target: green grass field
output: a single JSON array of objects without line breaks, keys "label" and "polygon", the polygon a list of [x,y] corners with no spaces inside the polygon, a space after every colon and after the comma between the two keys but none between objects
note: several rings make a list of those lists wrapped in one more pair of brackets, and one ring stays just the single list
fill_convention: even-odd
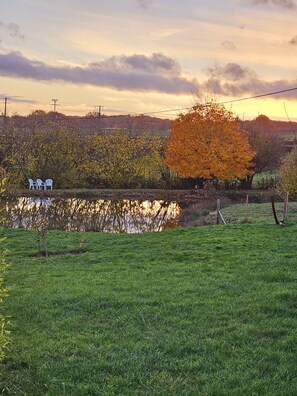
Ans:
[{"label": "green grass field", "polygon": [[[276,224],[273,215],[271,203],[258,204],[256,203],[249,203],[247,206],[243,204],[237,204],[228,206],[223,208],[222,212],[228,224],[233,223],[242,223],[246,222],[255,224],[256,223],[260,223],[270,225]],[[288,209],[287,217],[285,223],[289,225],[297,224],[297,202],[289,202]],[[276,202],[275,205],[277,217],[280,222],[283,216],[284,207],[284,203],[280,202]],[[216,216],[212,215],[207,218],[208,222],[215,224]]]},{"label": "green grass field", "polygon": [[278,227],[272,224],[240,224],[234,225],[169,230],[159,233],[135,235],[119,234],[50,232],[48,241],[50,257],[46,259],[38,255],[34,231],[23,230],[1,230],[8,238],[4,244],[10,249],[11,270],[6,274],[7,284],[14,286],[5,304],[6,313],[11,315],[12,344],[6,359],[0,367],[0,394],[9,395],[202,395],[259,395],[292,396],[297,394],[297,257],[297,226]]},{"label": "green grass field", "polygon": [[[265,224],[268,226],[276,224],[273,215],[271,203],[261,203],[235,204],[225,199],[221,199],[221,211],[227,224],[241,224],[245,223],[254,224]],[[189,226],[193,226],[198,224],[203,225],[216,225],[217,218],[216,201],[214,200],[209,202],[202,202],[191,206],[182,212],[182,216],[183,224]],[[291,202],[290,200],[288,207],[287,216],[284,224],[291,225],[297,224],[297,202]],[[277,217],[280,222],[283,216],[284,208],[284,202],[276,202],[275,205]]]}]

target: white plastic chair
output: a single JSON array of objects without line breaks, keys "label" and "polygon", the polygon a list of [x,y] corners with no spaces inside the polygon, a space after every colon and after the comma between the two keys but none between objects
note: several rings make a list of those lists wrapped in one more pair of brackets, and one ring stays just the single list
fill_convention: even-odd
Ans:
[{"label": "white plastic chair", "polygon": [[30,190],[34,190],[36,186],[37,189],[37,185],[36,182],[33,181],[33,179],[28,179],[29,184],[29,188]]},{"label": "white plastic chair", "polygon": [[45,188],[45,184],[44,183],[41,179],[37,179],[36,181],[37,189],[43,189]]},{"label": "white plastic chair", "polygon": [[44,183],[44,189],[46,190],[48,186],[52,191],[53,185],[53,180],[51,179],[46,179]]}]

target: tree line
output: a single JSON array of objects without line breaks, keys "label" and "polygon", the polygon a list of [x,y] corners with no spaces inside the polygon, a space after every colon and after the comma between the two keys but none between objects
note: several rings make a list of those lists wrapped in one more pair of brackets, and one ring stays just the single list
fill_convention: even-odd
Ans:
[{"label": "tree line", "polygon": [[270,129],[265,117],[259,116],[257,122],[244,124],[223,106],[213,102],[196,104],[187,114],[182,114],[173,121],[169,138],[153,134],[123,129],[85,131],[81,128],[74,128],[69,124],[60,125],[53,116],[45,117],[44,112],[36,111],[29,115],[26,123],[22,127],[12,119],[6,126],[1,128],[0,165],[9,175],[12,183],[17,186],[25,187],[29,178],[54,178],[55,188],[183,188],[187,185],[193,186],[206,180],[227,182],[233,180],[243,187],[251,187],[255,174],[278,169],[284,161],[283,141],[279,134]]}]

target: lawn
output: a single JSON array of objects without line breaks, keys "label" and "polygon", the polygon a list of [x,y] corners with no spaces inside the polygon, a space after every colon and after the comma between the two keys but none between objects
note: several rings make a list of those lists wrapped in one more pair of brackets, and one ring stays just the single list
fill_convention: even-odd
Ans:
[{"label": "lawn", "polygon": [[11,269],[6,275],[7,284],[14,286],[5,304],[5,309],[12,319],[12,340],[11,349],[1,368],[0,393],[10,395],[78,395],[262,395],[297,395],[297,287],[297,226],[278,227],[272,224],[237,224],[232,225],[169,230],[158,233],[132,235],[122,234],[49,232],[50,258],[38,257],[35,232],[26,230],[1,230],[8,237],[5,244],[10,250]]},{"label": "lawn", "polygon": [[[246,222],[255,224],[256,223],[264,223],[268,225],[271,224],[271,225],[275,224],[275,220],[273,216],[272,207],[271,203],[263,203],[259,204],[255,203],[249,203],[248,205],[240,204],[234,204],[229,206],[223,207],[222,212],[224,215],[224,217],[228,224],[233,223],[242,223]],[[285,224],[297,224],[297,202],[289,202],[287,216],[285,220]],[[276,202],[275,205],[277,217],[280,222],[283,216],[284,206],[284,202]],[[211,224],[216,224],[216,213],[207,216],[205,220]]]}]

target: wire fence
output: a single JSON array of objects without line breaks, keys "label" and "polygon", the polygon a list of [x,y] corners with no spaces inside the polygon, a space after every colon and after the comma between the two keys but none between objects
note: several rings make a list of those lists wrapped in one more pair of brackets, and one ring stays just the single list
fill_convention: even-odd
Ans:
[{"label": "wire fence", "polygon": [[[227,197],[223,197],[219,200],[214,198],[202,200],[184,208],[180,214],[179,223],[182,226],[193,226],[224,225],[249,223],[254,224],[276,225],[276,221],[273,212],[272,204],[267,196],[257,201],[251,197],[250,200],[247,196],[244,198],[234,200]],[[282,197],[277,197],[278,201],[274,203],[276,216],[280,225],[297,225],[297,200],[289,199],[287,208]]]},{"label": "wire fence", "polygon": [[248,200],[244,203],[234,204],[226,207],[218,206],[216,210],[210,213],[205,217],[205,221],[209,224],[225,224],[248,223],[277,224],[284,225],[297,224],[297,201],[288,201],[286,206],[286,201],[282,202],[258,203],[249,203]]}]

